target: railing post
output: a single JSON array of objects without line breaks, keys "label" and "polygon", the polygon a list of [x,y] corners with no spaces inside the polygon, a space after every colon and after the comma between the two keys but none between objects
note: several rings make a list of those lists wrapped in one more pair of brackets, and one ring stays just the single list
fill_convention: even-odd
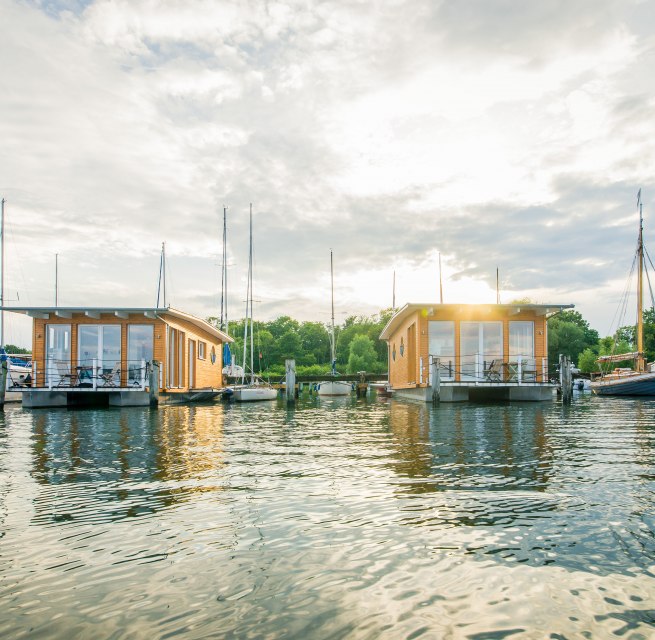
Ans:
[{"label": "railing post", "polygon": [[479,379],[482,377],[481,364],[481,357],[480,353],[476,353],[475,356],[475,383],[476,387],[479,383]]},{"label": "railing post", "polygon": [[520,355],[518,356],[517,367],[518,385],[522,385],[522,356]]},{"label": "railing post", "polygon": [[94,358],[92,361],[92,385],[94,390],[98,389],[97,388],[97,383],[99,372],[99,367],[97,359]]},{"label": "railing post", "polygon": [[[140,386],[142,391],[145,390],[146,384],[146,363],[144,359],[142,359],[141,362],[141,381]],[[129,363],[128,365],[128,371],[129,369]]]},{"label": "railing post", "polygon": [[547,360],[546,358],[542,358],[542,381],[543,383],[548,382]]}]

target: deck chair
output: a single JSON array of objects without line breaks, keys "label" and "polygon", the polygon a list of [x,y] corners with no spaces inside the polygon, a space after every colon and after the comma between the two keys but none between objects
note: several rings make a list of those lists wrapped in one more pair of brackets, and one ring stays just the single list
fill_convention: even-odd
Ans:
[{"label": "deck chair", "polygon": [[106,387],[117,387],[116,378],[118,378],[120,383],[121,363],[117,361],[111,371],[103,373],[99,373],[98,377],[102,385]]},{"label": "deck chair", "polygon": [[55,364],[56,370],[56,374],[59,378],[56,387],[70,387],[74,386],[77,382],[77,373],[72,373],[70,369],[70,365],[64,362],[60,361],[56,361]]},{"label": "deck chair", "polygon": [[484,376],[486,380],[493,381],[501,381],[502,377],[502,371],[503,363],[501,359],[495,359],[490,362],[489,368],[484,370]]}]

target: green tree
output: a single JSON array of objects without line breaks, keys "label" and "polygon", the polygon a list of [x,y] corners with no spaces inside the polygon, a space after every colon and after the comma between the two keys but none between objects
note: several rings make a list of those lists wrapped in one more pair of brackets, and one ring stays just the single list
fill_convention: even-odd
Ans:
[{"label": "green tree", "polygon": [[579,326],[571,322],[562,321],[556,317],[549,319],[548,325],[548,357],[551,365],[558,363],[560,354],[566,355],[570,358],[572,362],[577,362],[580,353],[589,346],[585,339],[585,334],[583,329]]},{"label": "green tree", "polygon": [[594,349],[588,347],[578,356],[578,367],[582,373],[590,373],[599,371],[599,366],[597,361],[598,355]]},{"label": "green tree", "polygon": [[354,338],[350,341],[349,354],[347,369],[349,373],[356,373],[359,371],[374,371],[376,368],[376,354],[373,341],[366,335],[361,334],[353,337]]}]

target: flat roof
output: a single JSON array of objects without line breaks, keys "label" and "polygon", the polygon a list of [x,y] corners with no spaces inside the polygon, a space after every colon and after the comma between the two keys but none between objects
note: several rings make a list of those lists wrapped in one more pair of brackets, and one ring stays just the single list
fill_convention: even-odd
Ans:
[{"label": "flat roof", "polygon": [[385,327],[380,335],[380,339],[387,340],[400,323],[410,314],[424,309],[428,311],[428,315],[434,315],[434,313],[441,310],[469,308],[490,309],[501,309],[506,311],[508,315],[516,314],[523,310],[531,310],[535,312],[535,315],[543,315],[550,316],[567,309],[573,308],[574,304],[537,304],[533,303],[499,304],[479,304],[457,303],[448,304],[432,303],[408,303],[401,308],[394,314]]},{"label": "flat roof", "polygon": [[224,342],[234,342],[233,338],[202,319],[182,311],[169,307],[64,307],[60,306],[42,307],[13,307],[1,306],[0,310],[22,314],[39,319],[49,319],[51,314],[61,318],[71,318],[73,314],[81,314],[94,318],[99,318],[100,314],[110,314],[125,319],[129,314],[140,315],[151,319],[160,318],[165,320],[162,316],[167,315],[174,318],[187,321]]}]

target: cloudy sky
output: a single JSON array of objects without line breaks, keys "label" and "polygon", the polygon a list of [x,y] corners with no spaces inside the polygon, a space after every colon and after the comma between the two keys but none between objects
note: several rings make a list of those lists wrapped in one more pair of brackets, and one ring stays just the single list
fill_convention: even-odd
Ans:
[{"label": "cloudy sky", "polygon": [[219,313],[223,206],[228,207],[229,308],[232,318],[243,316],[247,262],[248,206],[253,202],[256,317],[265,321],[286,313],[302,320],[329,321],[329,254],[334,249],[337,320],[391,306],[394,270],[397,303],[438,301],[438,253],[442,255],[445,302],[495,302],[496,267],[500,272],[503,302],[526,296],[538,302],[573,303],[602,335],[608,333],[630,268],[636,237],[636,193],[642,187],[647,244],[655,235],[655,3],[641,0],[458,0],[318,1],[0,0],[0,195],[6,199],[6,304],[53,305],[58,253],[60,305],[154,306],[162,241],[167,242],[169,304],[199,316]]}]

